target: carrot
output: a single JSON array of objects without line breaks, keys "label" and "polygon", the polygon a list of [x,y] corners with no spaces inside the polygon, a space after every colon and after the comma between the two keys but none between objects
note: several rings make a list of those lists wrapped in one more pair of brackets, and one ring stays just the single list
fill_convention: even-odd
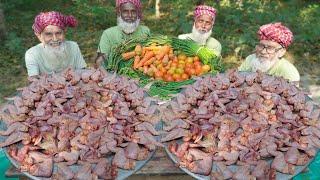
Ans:
[{"label": "carrot", "polygon": [[153,51],[149,51],[147,52],[146,52],[145,56],[142,58],[137,67],[139,67],[143,66],[144,63],[154,56],[154,52]]},{"label": "carrot", "polygon": [[141,55],[142,51],[142,46],[139,44],[137,44],[134,50],[136,54],[137,55]]},{"label": "carrot", "polygon": [[147,66],[152,64],[156,59],[157,58],[153,57],[151,58],[143,64],[143,66]]},{"label": "carrot", "polygon": [[147,66],[143,66],[144,72],[143,70],[144,74],[146,74],[148,73],[148,67]]},{"label": "carrot", "polygon": [[161,49],[159,53],[156,57],[158,60],[161,60],[164,56],[170,52],[170,47],[168,45],[164,45]]},{"label": "carrot", "polygon": [[169,56],[166,54],[165,54],[162,60],[163,63],[166,64],[169,62]]},{"label": "carrot", "polygon": [[169,52],[169,56],[168,54],[170,60],[173,60],[175,55],[170,53]]},{"label": "carrot", "polygon": [[155,51],[160,50],[160,47],[158,46],[148,46],[143,48],[146,48],[144,49],[151,51]]},{"label": "carrot", "polygon": [[128,60],[132,58],[136,55],[135,51],[129,51],[131,52],[126,52],[122,54],[122,58],[125,60]]},{"label": "carrot", "polygon": [[140,61],[140,56],[137,55],[136,57],[135,55],[133,68],[136,69],[138,68],[138,65]]},{"label": "carrot", "polygon": [[169,61],[167,65],[165,67],[166,70],[169,70],[171,67],[172,61]]},{"label": "carrot", "polygon": [[141,56],[144,56],[147,51],[148,50],[144,47],[142,47],[142,51]]},{"label": "carrot", "polygon": [[150,69],[151,67],[154,72],[155,73],[159,71],[152,63],[150,66]]}]

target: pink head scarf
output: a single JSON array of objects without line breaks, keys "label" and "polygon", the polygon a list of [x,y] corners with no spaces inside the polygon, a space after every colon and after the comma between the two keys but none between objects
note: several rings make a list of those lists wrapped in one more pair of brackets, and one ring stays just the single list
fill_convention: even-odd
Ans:
[{"label": "pink head scarf", "polygon": [[67,27],[76,27],[77,25],[77,20],[72,16],[66,16],[60,13],[61,12],[52,11],[50,12],[42,12],[38,15],[35,18],[34,23],[32,27],[35,33],[39,34],[49,25],[54,25],[64,29]]},{"label": "pink head scarf", "polygon": [[142,6],[140,0],[116,0],[116,6],[118,13],[120,8],[120,7],[122,4],[130,2],[131,3],[137,8],[138,13],[138,17],[141,18],[142,16]]},{"label": "pink head scarf", "polygon": [[194,18],[196,18],[202,15],[206,14],[212,17],[214,21],[215,19],[216,13],[216,9],[215,9],[212,7],[204,5],[200,5],[196,7],[194,11]]},{"label": "pink head scarf", "polygon": [[278,43],[282,46],[286,48],[292,43],[293,39],[293,33],[285,26],[284,26],[279,22],[275,23],[272,23],[261,26],[258,31],[258,35],[261,41],[262,40],[270,40]]}]

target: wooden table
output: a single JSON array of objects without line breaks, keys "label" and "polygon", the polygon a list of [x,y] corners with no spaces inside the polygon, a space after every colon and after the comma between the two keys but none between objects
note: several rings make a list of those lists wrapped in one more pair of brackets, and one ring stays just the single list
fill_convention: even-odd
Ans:
[{"label": "wooden table", "polygon": [[[134,180],[147,180],[149,179],[158,180],[156,179],[177,180],[181,179],[186,180],[193,179],[192,177],[187,175],[174,164],[168,156],[163,148],[157,148],[156,152],[150,161],[146,164],[145,164],[143,168],[138,171],[127,179]],[[21,179],[29,179],[22,173],[14,167],[12,165],[5,173],[7,177],[18,177]]]}]

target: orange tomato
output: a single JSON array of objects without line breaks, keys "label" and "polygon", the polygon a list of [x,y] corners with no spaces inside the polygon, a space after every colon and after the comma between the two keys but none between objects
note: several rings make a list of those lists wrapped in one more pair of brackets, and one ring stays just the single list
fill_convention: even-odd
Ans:
[{"label": "orange tomato", "polygon": [[200,68],[196,68],[195,71],[196,71],[196,75],[201,75],[203,72],[201,66]]},{"label": "orange tomato", "polygon": [[163,70],[159,70],[163,73],[163,75],[167,74],[167,72],[164,68]]},{"label": "orange tomato", "polygon": [[175,68],[170,68],[167,72],[167,74],[171,74],[171,75],[175,73]]},{"label": "orange tomato", "polygon": [[202,69],[202,66],[201,65],[197,65],[193,68],[198,69]]},{"label": "orange tomato", "polygon": [[178,65],[178,63],[176,62],[172,62],[171,65],[171,67],[177,67]]},{"label": "orange tomato", "polygon": [[200,64],[196,64],[198,65],[194,65],[196,66],[193,68],[197,70],[198,68],[198,70],[203,68],[202,67]]},{"label": "orange tomato", "polygon": [[185,68],[193,68],[194,65],[192,64],[187,64],[186,63]]},{"label": "orange tomato", "polygon": [[164,72],[158,71],[156,72],[155,73],[155,77],[158,78],[162,78],[164,74],[162,73]]},{"label": "orange tomato", "polygon": [[178,64],[178,68],[184,69],[185,65],[186,64]]},{"label": "orange tomato", "polygon": [[174,80],[177,82],[183,81],[182,80],[182,78],[180,77]]},{"label": "orange tomato", "polygon": [[193,63],[193,61],[194,61],[192,57],[187,57],[186,62],[187,63]]},{"label": "orange tomato", "polygon": [[194,66],[199,66],[200,65],[201,67],[201,62],[199,61],[194,61]]},{"label": "orange tomato", "polygon": [[172,76],[169,76],[167,80],[170,82],[173,82],[174,80]]},{"label": "orange tomato", "polygon": [[169,75],[170,74],[166,74],[163,76],[163,80],[166,81],[167,81],[167,79]]},{"label": "orange tomato", "polygon": [[190,79],[189,78],[188,74],[185,73],[181,75],[181,79],[184,80]]},{"label": "orange tomato", "polygon": [[196,56],[192,59],[195,61],[200,61],[200,58],[197,56]]},{"label": "orange tomato", "polygon": [[172,76],[174,80],[181,79],[181,75],[179,74],[175,74],[177,73],[173,74]]},{"label": "orange tomato", "polygon": [[178,63],[178,59],[177,56],[174,56],[173,60],[172,61],[176,63]]},{"label": "orange tomato", "polygon": [[158,68],[160,71],[166,71],[165,67],[161,66]]},{"label": "orange tomato", "polygon": [[158,68],[156,69],[160,69],[163,68],[163,64],[161,63],[156,66]]},{"label": "orange tomato", "polygon": [[168,70],[170,69],[170,65],[168,65],[164,67],[167,71]]},{"label": "orange tomato", "polygon": [[184,54],[182,53],[178,55],[178,60],[184,60],[188,57]]},{"label": "orange tomato", "polygon": [[210,67],[209,65],[203,65],[202,68],[203,72],[205,73],[209,72],[211,68]]},{"label": "orange tomato", "polygon": [[164,80],[170,82],[174,81],[173,77],[169,74],[167,74],[164,76]]},{"label": "orange tomato", "polygon": [[184,73],[184,69],[182,68],[177,68],[175,71],[175,73],[179,74],[183,74]]},{"label": "orange tomato", "polygon": [[189,74],[191,67],[185,67],[184,72],[185,70],[185,73]]},{"label": "orange tomato", "polygon": [[188,73],[189,77],[190,76],[196,75],[196,70],[192,68],[191,67]]}]

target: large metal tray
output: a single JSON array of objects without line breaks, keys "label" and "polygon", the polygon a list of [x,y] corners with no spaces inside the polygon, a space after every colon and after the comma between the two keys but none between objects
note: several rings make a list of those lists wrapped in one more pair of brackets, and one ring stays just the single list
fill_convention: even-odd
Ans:
[{"label": "large metal tray", "polygon": [[[307,166],[314,160],[314,156],[313,158],[311,158],[307,164],[303,166],[296,166],[295,168],[295,172],[293,175],[289,174],[285,174],[283,173],[277,172],[276,177],[276,179],[281,180],[293,179],[293,177],[297,175],[307,168]],[[206,176],[198,174],[193,173],[186,168],[182,167],[179,166],[180,169],[188,174],[193,177],[200,180],[210,180],[210,176]],[[179,158],[177,157],[169,151],[168,146],[169,143],[164,143],[165,149],[166,152],[172,161],[176,164],[180,163],[179,162]],[[230,165],[232,166],[227,166],[232,172],[236,172],[239,166],[237,165]],[[213,171],[217,170],[217,166],[215,162],[214,161],[212,167],[212,171]],[[177,143],[179,144],[183,143],[182,138],[176,140]],[[307,102],[308,101],[313,101],[310,97],[306,95]],[[266,161],[271,164],[273,159],[274,158],[271,158]],[[250,74],[247,72],[239,72],[245,75]],[[180,92],[183,93],[185,89],[184,89]],[[316,105],[318,104],[314,103],[315,106],[318,106]]]},{"label": "large metal tray", "polygon": [[[155,150],[151,152],[150,152],[148,157],[146,160],[140,161],[136,161],[136,164],[135,169],[131,170],[126,170],[119,168],[118,169],[118,175],[116,178],[116,180],[122,180],[127,178],[139,170],[152,158],[155,153],[156,150]],[[3,148],[4,151],[7,157],[13,165],[17,168],[21,167],[20,166],[20,165],[17,161],[10,157],[10,156],[7,151],[7,148]],[[34,176],[27,172],[21,172],[24,174],[28,177],[34,180],[48,180],[52,178],[45,178]],[[0,130],[6,130],[7,128],[5,124],[1,119],[0,121]],[[79,169],[80,165],[73,165],[69,167],[75,172]],[[157,129],[155,130],[160,130],[162,126],[161,123],[158,123],[155,128]],[[0,142],[3,142],[5,139],[5,137],[1,136],[0,137]],[[56,166],[54,166],[54,168],[53,172],[56,172],[57,170]],[[108,160],[111,160],[112,158],[113,157],[108,157]],[[157,141],[159,141],[159,137],[155,137],[157,138]],[[22,142],[18,143],[18,146],[22,144],[20,143]]]},{"label": "large metal tray", "polygon": [[[296,166],[294,175],[281,173],[279,172],[276,173],[276,179],[279,180],[287,180],[291,179],[295,176],[302,172],[313,160],[315,158],[313,158],[309,160],[309,161],[306,165],[302,166]],[[206,176],[198,174],[196,174],[190,171],[186,168],[182,167],[179,166],[179,168],[191,176],[197,179],[202,180],[210,180],[210,176]],[[169,143],[165,143],[165,150],[168,155],[172,161],[176,164],[180,163],[179,162],[179,158],[169,151],[168,146]],[[239,166],[237,165],[230,165],[232,166],[227,166],[233,173],[236,172]],[[212,167],[212,171],[213,171],[217,170],[217,166],[215,162],[214,161]],[[180,139],[176,140],[177,143],[180,144],[182,143],[182,139]],[[272,159],[268,159],[267,162],[271,164],[273,159],[272,157]]]}]

